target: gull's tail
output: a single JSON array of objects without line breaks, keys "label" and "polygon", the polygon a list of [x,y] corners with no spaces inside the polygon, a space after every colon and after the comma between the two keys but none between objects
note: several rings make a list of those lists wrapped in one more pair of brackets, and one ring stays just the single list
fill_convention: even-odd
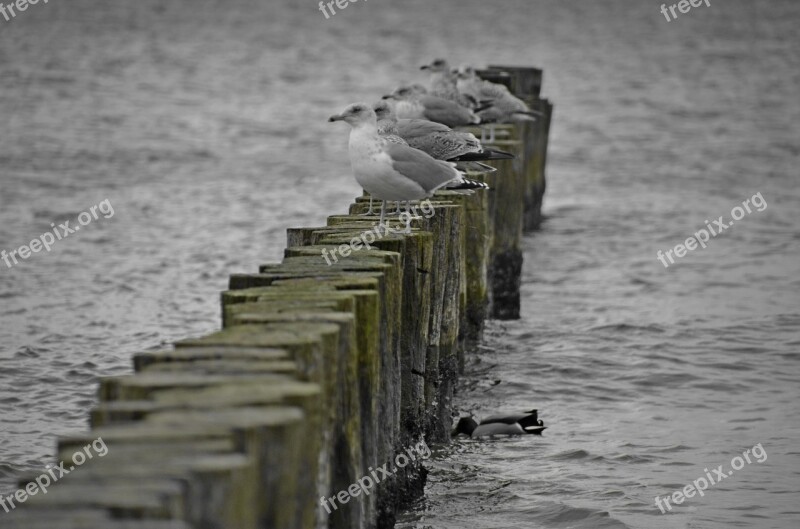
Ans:
[{"label": "gull's tail", "polygon": [[497,169],[491,166],[482,163],[477,161],[468,161],[464,162],[459,162],[457,165],[457,169],[463,171],[467,171],[479,173],[489,174],[493,173],[497,171]]},{"label": "gull's tail", "polygon": [[514,118],[524,121],[537,121],[537,117],[541,117],[543,114],[540,112],[531,110],[529,111],[514,111],[511,116],[513,120]]},{"label": "gull's tail", "polygon": [[484,147],[482,152],[472,153],[466,153],[457,157],[452,159],[451,161],[483,161],[488,160],[511,159],[516,158],[513,154],[503,151]]},{"label": "gull's tail", "polygon": [[449,185],[444,188],[445,189],[453,191],[469,191],[477,189],[484,189],[488,190],[490,188],[486,183],[468,179],[463,177],[461,180]]}]

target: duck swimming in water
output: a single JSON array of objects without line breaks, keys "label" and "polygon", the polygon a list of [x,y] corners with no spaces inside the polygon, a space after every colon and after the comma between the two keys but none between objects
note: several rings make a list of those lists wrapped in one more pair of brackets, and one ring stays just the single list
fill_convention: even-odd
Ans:
[{"label": "duck swimming in water", "polygon": [[538,411],[534,409],[521,414],[500,416],[492,416],[485,419],[479,423],[472,417],[461,417],[451,435],[465,434],[474,438],[476,437],[498,435],[515,435],[528,434],[541,435],[543,430],[548,428],[543,425],[543,421],[538,419]]}]

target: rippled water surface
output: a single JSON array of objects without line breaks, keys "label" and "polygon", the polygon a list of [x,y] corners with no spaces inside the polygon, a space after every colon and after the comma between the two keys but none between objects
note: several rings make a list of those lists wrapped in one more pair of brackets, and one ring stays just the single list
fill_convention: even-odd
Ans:
[{"label": "rippled water surface", "polygon": [[[324,120],[353,100],[372,100],[400,81],[420,79],[417,66],[439,55],[460,62],[536,65],[545,68],[544,94],[556,103],[548,166],[547,221],[540,232],[525,239],[523,319],[489,325],[484,343],[471,357],[458,403],[463,414],[539,408],[546,436],[459,442],[436,451],[426,496],[399,524],[405,528],[708,528],[727,527],[796,528],[800,522],[800,353],[800,196],[797,167],[800,150],[800,3],[790,0],[711,2],[667,23],[655,2],[616,0],[600,2],[511,0],[503,2],[375,0],[353,4],[327,21],[312,0],[282,2],[186,0],[133,2],[73,0],[32,6],[10,22],[0,21],[0,249],[11,250],[108,198],[115,212],[9,269],[0,261],[0,493],[13,492],[15,473],[42,470],[59,434],[84,428],[98,377],[129,372],[130,354],[218,328],[218,295],[228,275],[280,257],[287,226],[320,224],[328,213],[343,211],[359,190],[349,175],[345,130]],[[665,270],[655,253],[669,249],[758,192],[767,204]],[[672,493],[759,443],[768,454],[662,516],[653,499]]]}]

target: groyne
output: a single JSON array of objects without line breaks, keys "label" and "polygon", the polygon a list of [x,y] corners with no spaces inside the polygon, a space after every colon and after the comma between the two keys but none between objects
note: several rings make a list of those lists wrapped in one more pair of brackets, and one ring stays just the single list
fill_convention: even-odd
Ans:
[{"label": "groyne", "polygon": [[[396,512],[424,493],[423,447],[448,440],[454,387],[469,347],[479,341],[486,318],[517,319],[520,309],[521,237],[540,224],[547,142],[552,106],[539,96],[542,75],[539,69],[500,66],[479,73],[505,85],[543,115],[537,122],[497,126],[493,146],[516,154],[516,159],[493,162],[498,172],[471,176],[488,182],[492,191],[463,195],[447,191],[436,194],[412,222],[410,234],[398,229],[385,233],[374,233],[375,218],[358,215],[367,210],[366,198],[358,197],[345,214],[329,216],[325,226],[289,228],[283,261],[230,277],[229,289],[221,294],[222,329],[209,335],[184,340],[165,350],[134,355],[134,375],[101,378],[98,405],[91,411],[89,432],[59,437],[57,455],[68,474],[42,494],[38,475],[22,477],[17,504],[9,513],[0,512],[0,527],[38,528],[243,529],[268,528],[387,528],[393,526]],[[89,446],[101,439],[108,453],[89,457]]]}]

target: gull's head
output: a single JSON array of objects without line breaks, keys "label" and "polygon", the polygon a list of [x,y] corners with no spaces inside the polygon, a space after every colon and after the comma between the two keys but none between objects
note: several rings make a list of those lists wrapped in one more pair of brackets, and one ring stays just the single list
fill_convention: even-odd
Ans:
[{"label": "gull's head", "polygon": [[390,94],[382,97],[385,99],[406,100],[413,97],[416,92],[414,88],[410,86],[401,86],[396,89]]},{"label": "gull's head", "polygon": [[378,121],[385,120],[396,120],[392,107],[387,100],[382,100],[373,104],[373,109],[376,115]]},{"label": "gull's head", "polygon": [[433,73],[443,73],[441,72],[449,73],[450,68],[446,60],[438,58],[440,59],[436,59],[431,63],[420,67],[421,70],[427,70]]},{"label": "gull's head", "polygon": [[459,79],[471,79],[476,77],[475,69],[471,66],[467,65],[461,65],[458,69],[455,76]]},{"label": "gull's head", "polygon": [[343,121],[354,127],[366,123],[376,123],[377,120],[375,112],[367,103],[356,103],[346,107],[342,113],[331,116],[328,120],[330,122]]}]

